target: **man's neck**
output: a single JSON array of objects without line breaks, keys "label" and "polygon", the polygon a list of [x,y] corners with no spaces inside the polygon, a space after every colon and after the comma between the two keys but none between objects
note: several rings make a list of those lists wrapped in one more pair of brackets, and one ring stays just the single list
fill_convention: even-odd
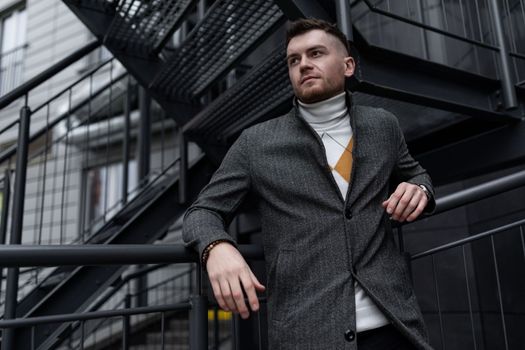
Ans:
[{"label": "man's neck", "polygon": [[348,112],[346,102],[346,92],[339,93],[340,94],[319,102],[308,104],[302,102],[298,99],[298,106],[301,116],[309,123],[313,126],[323,127],[338,121],[346,116]]}]

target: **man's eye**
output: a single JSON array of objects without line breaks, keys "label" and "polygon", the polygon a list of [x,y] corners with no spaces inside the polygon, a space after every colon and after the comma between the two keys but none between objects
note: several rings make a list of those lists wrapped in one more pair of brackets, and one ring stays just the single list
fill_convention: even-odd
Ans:
[{"label": "man's eye", "polygon": [[317,57],[321,55],[322,53],[321,51],[317,50],[316,50],[312,52],[312,56],[315,57]]},{"label": "man's eye", "polygon": [[288,61],[288,65],[293,66],[291,65],[295,65],[298,61],[298,59],[296,58],[290,58]]}]

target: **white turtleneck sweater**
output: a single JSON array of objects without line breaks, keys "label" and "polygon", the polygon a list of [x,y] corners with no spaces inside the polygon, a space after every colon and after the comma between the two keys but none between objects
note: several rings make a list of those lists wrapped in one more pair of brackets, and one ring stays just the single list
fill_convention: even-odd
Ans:
[{"label": "white turtleneck sweater", "polygon": [[[353,146],[353,134],[350,122],[350,118],[346,104],[346,97],[344,92],[329,99],[319,102],[311,104],[306,104],[299,101],[299,111],[301,115],[318,134],[322,140],[325,150],[328,164],[332,170],[332,174],[343,197],[346,199],[350,176],[350,171],[352,163],[351,153]],[[356,281],[355,285],[356,327],[357,332],[368,330],[380,327],[389,323],[389,322],[375,304],[366,294]]]}]

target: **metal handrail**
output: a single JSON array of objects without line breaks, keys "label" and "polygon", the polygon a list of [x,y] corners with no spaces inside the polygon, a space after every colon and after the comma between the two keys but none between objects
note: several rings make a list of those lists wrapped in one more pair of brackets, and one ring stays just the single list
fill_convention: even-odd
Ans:
[{"label": "metal handrail", "polygon": [[[371,12],[377,13],[400,21],[409,24],[443,35],[449,37],[471,44],[475,45],[491,50],[499,52],[500,48],[496,46],[484,43],[480,41],[472,39],[459,35],[425,24],[421,22],[412,20],[392,13],[378,8],[368,0],[355,0],[351,6],[353,6],[360,1],[363,1],[367,6]],[[525,54],[521,54],[516,52],[509,52],[509,55],[516,58],[525,59]]]},{"label": "metal handrail", "polygon": [[436,209],[434,215],[448,211],[477,201],[483,199],[505,192],[524,186],[525,186],[525,170],[523,170],[513,174],[505,176],[501,178],[489,181],[457,192],[440,198],[436,200]]},{"label": "metal handrail", "polygon": [[[124,72],[106,84],[90,95],[73,107],[43,127],[39,130],[35,132],[29,137],[28,142],[30,143],[34,141],[45,134],[50,129],[69,117],[73,113],[77,111],[88,104],[92,99],[104,93],[106,89],[120,81],[124,79],[129,73]],[[5,161],[12,156],[17,152],[17,144],[14,144],[8,148],[0,153],[0,163]],[[12,124],[18,124],[19,120],[15,120]]]},{"label": "metal handrail", "polygon": [[56,63],[39,74],[0,98],[0,109],[1,109],[7,106],[12,102],[23,96],[36,87],[49,79],[69,66],[82,58],[102,45],[98,40],[90,43],[79,49],[60,61]]},{"label": "metal handrail", "polygon": [[172,311],[188,311],[192,309],[191,303],[187,302],[157,306],[140,307],[116,310],[109,310],[90,312],[80,313],[60,314],[47,316],[31,317],[9,320],[0,320],[0,328],[15,328],[33,326],[39,324],[66,322],[83,321],[95,319],[117,317],[128,316],[140,314],[157,313]]},{"label": "metal handrail", "polygon": [[499,51],[498,47],[475,40],[443,30],[423,23],[406,18],[378,8],[368,0],[357,0],[356,2],[361,1],[365,3],[371,12],[377,13],[400,21],[409,24],[446,36],[462,41],[475,45],[476,45],[495,51]]},{"label": "metal handrail", "polygon": [[409,257],[413,260],[420,258],[439,252],[462,245],[468,243],[490,236],[494,235],[525,224],[525,218],[512,223],[493,229],[480,233],[474,235],[467,238],[462,239],[439,246],[420,253],[414,254]]},{"label": "metal handrail", "polygon": [[72,83],[58,92],[52,97],[47,100],[40,105],[36,107],[32,110],[32,113],[35,113],[41,109],[48,104],[57,99],[66,92],[82,82],[85,79],[94,75],[98,71],[108,64],[113,62],[116,58],[112,57],[102,62],[95,67],[89,70],[79,77]]},{"label": "metal handrail", "polygon": [[[83,266],[138,264],[184,263],[199,263],[198,253],[182,244],[165,245],[157,244],[134,244],[103,245],[89,244],[79,246],[35,245],[8,245],[0,247],[0,266],[9,267],[52,266]],[[249,245],[239,245],[239,252],[248,259],[257,260],[265,259],[262,246],[251,244]]]}]

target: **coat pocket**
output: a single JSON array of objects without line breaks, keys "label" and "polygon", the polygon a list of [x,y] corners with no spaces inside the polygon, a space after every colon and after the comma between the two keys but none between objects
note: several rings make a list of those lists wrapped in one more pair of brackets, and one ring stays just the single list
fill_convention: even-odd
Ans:
[{"label": "coat pocket", "polygon": [[291,249],[281,249],[278,254],[275,272],[275,279],[272,302],[273,308],[272,312],[273,316],[273,321],[280,322],[286,322],[294,311],[298,295],[297,290],[298,286],[297,285],[298,273],[295,262],[296,258],[295,256],[296,252]]}]

